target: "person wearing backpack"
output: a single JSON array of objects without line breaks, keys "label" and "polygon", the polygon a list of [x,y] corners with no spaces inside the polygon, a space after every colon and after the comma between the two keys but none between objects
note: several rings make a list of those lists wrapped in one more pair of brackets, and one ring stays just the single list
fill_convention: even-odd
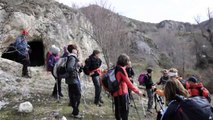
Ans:
[{"label": "person wearing backpack", "polygon": [[50,71],[55,79],[56,81],[57,79],[57,81],[54,86],[52,94],[53,97],[55,98],[59,97],[57,95],[57,91],[60,97],[63,97],[63,95],[61,91],[61,80],[60,78],[56,78],[53,73],[53,69],[55,65],[59,59],[59,55],[60,49],[54,45],[52,45],[50,49],[50,51],[48,51],[49,55],[47,59],[48,59],[47,62],[47,70]]},{"label": "person wearing backpack", "polygon": [[119,87],[118,91],[117,91],[112,94],[114,98],[115,108],[115,116],[116,120],[128,120],[129,106],[128,88],[129,88],[134,92],[140,96],[142,96],[142,95],[141,91],[137,90],[139,89],[135,87],[129,79],[128,75],[125,69],[128,64],[129,60],[130,62],[129,56],[128,56],[125,54],[121,54],[118,58],[116,68],[115,76],[118,81],[119,85]]},{"label": "person wearing backpack", "polygon": [[151,67],[148,67],[147,69],[147,73],[144,77],[144,83],[145,85],[148,98],[148,102],[147,105],[148,103],[147,112],[148,112],[152,113],[152,109],[151,111],[153,104],[153,100],[154,96],[153,92],[154,94],[153,87],[154,89],[154,84],[152,80],[152,71],[153,71]]},{"label": "person wearing backpack", "polygon": [[90,70],[89,74],[92,78],[93,83],[95,88],[95,93],[94,104],[99,105],[97,106],[101,106],[101,103],[103,103],[103,100],[101,98],[101,93],[102,87],[100,81],[101,70],[100,67],[102,63],[101,59],[100,58],[100,51],[98,50],[94,50],[92,54],[90,55],[88,59],[89,65],[89,72]]},{"label": "person wearing backpack", "polygon": [[30,47],[27,42],[27,38],[26,38],[29,34],[27,30],[25,29],[23,29],[20,36],[17,37],[15,42],[14,45],[14,46],[18,53],[17,60],[18,58],[18,62],[19,62],[23,65],[22,70],[22,77],[31,78],[31,76],[29,76],[28,69],[29,64],[30,66],[30,62],[29,53]]},{"label": "person wearing backpack", "polygon": [[194,76],[192,76],[188,78],[186,84],[186,88],[188,91],[190,95],[190,96],[194,97],[195,96],[201,96],[205,97],[211,104],[211,99],[209,91],[204,87],[202,83],[198,81],[198,79]]},{"label": "person wearing backpack", "polygon": [[73,108],[72,115],[75,118],[82,118],[82,117],[79,113],[79,108],[81,96],[81,87],[80,83],[79,70],[82,65],[79,61],[78,57],[78,53],[77,46],[73,44],[69,44],[67,48],[68,52],[67,68],[68,77],[65,78],[65,83],[68,84],[68,92],[70,104],[72,107]]},{"label": "person wearing backpack", "polygon": [[190,96],[188,92],[184,87],[179,80],[168,80],[165,86],[165,93],[166,101],[168,106],[165,110],[160,120],[212,120],[213,118],[213,113],[212,111],[213,109],[208,100],[203,97],[199,96],[193,97],[188,98]]}]

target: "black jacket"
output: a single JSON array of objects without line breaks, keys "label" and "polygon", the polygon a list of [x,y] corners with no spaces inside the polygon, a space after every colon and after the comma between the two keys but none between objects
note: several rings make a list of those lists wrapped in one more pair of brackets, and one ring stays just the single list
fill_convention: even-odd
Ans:
[{"label": "black jacket", "polygon": [[152,77],[150,75],[146,74],[144,77],[146,89],[151,89],[153,85]]},{"label": "black jacket", "polygon": [[90,65],[90,69],[89,67],[90,71],[91,71],[96,69],[100,67],[102,63],[101,59],[99,58],[95,58],[95,56],[91,55],[89,57]]},{"label": "black jacket", "polygon": [[133,69],[131,68],[133,67],[126,67],[126,71],[128,75],[129,78],[133,77],[135,74]]}]

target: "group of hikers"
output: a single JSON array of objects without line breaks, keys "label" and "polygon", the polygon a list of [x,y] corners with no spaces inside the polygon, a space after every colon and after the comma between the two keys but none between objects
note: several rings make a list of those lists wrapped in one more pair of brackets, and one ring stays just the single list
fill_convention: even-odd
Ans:
[{"label": "group of hikers", "polygon": [[[174,68],[162,70],[162,75],[158,82],[154,83],[152,77],[153,68],[147,66],[146,72],[143,76],[143,83],[138,83],[144,86],[147,94],[148,100],[146,113],[153,113],[154,94],[157,94],[165,100],[165,104],[159,113],[159,120],[191,120],[190,118],[192,118],[189,111],[185,110],[184,104],[185,100],[193,101],[194,98],[196,98],[194,105],[199,112],[194,116],[198,117],[193,119],[193,120],[197,120],[198,118],[204,120],[211,120],[213,119],[210,93],[209,92],[198,79],[197,77],[191,76],[186,79],[181,78],[178,74],[178,70]],[[46,56],[47,71],[51,72],[56,81],[53,89],[52,96],[56,98],[59,98],[64,96],[61,89],[61,81],[64,77],[65,82],[68,86],[69,105],[73,108],[72,114],[74,118],[79,118],[83,117],[79,113],[79,108],[81,96],[81,89],[80,74],[82,71],[90,77],[91,77],[94,85],[95,91],[94,104],[100,107],[104,104],[104,102],[101,96],[102,87],[102,83],[101,81],[105,75],[102,69],[101,70],[102,61],[100,58],[101,52],[98,50],[93,50],[92,54],[85,60],[85,63],[83,63],[78,59],[79,53],[79,48],[74,44],[68,44],[64,49],[63,55],[60,55],[60,49],[54,45],[52,45]],[[133,79],[135,75],[129,56],[125,54],[122,54],[118,57],[116,65],[112,68],[116,69],[114,75],[118,84],[118,88],[116,92],[111,93],[114,101],[115,115],[116,120],[128,120],[129,111],[129,107],[131,100],[134,100],[132,93],[132,91],[141,97],[145,95],[132,83],[136,82]],[[22,75],[28,78],[30,77],[27,70],[27,66],[29,65],[29,47],[25,37],[29,33],[25,30],[23,30],[21,35],[17,38],[15,43],[18,48],[20,55],[19,57],[24,61],[20,62],[23,64]],[[200,116],[204,116],[203,112],[208,111],[209,118],[200,118]]]}]

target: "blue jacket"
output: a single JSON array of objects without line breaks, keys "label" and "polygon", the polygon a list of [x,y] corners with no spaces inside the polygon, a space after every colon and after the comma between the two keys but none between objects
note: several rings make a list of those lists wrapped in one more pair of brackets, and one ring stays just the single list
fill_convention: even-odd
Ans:
[{"label": "blue jacket", "polygon": [[26,56],[28,55],[28,50],[29,44],[28,46],[26,38],[22,35],[17,37],[15,42],[15,46],[19,53],[20,54]]}]

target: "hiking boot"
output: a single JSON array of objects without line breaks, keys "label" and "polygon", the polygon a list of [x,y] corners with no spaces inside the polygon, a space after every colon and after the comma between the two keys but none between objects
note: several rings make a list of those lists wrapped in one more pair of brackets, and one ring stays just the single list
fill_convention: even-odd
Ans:
[{"label": "hiking boot", "polygon": [[31,78],[31,75],[30,77],[27,73],[27,75],[22,75],[22,77],[27,78]]},{"label": "hiking boot", "polygon": [[74,115],[72,114],[73,117],[77,119],[82,119],[83,117],[84,116],[77,114],[79,115]]},{"label": "hiking boot", "polygon": [[61,97],[64,97],[62,93],[59,93],[60,98]]},{"label": "hiking boot", "polygon": [[103,104],[105,102],[101,99],[98,101]]}]

